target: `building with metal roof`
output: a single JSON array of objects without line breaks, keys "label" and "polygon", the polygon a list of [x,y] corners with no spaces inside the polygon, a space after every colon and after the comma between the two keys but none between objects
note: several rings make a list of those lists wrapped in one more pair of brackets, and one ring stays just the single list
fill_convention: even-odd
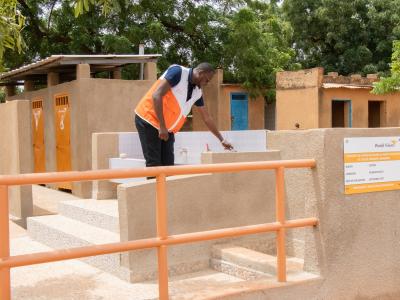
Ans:
[{"label": "building with metal roof", "polygon": [[[3,110],[10,108],[5,114],[11,116],[16,112],[11,107],[12,102],[19,102],[17,112],[18,128],[32,128],[33,160],[33,171],[38,172],[64,171],[75,170],[87,170],[91,169],[92,146],[91,142],[93,133],[98,132],[121,131],[134,131],[133,119],[135,106],[141,98],[157,79],[157,69],[156,64],[159,54],[134,55],[110,55],[55,55],[8,72],[0,74],[0,84],[7,87],[6,103],[0,105]],[[65,183],[56,187],[69,190],[81,197],[87,198],[92,196],[92,182],[87,183]],[[124,67],[132,64],[140,64],[142,71],[138,80],[121,80],[121,72]],[[101,72],[107,72],[107,78],[96,78],[95,74]],[[24,85],[23,93],[16,94],[16,85]]]},{"label": "building with metal roof", "polygon": [[42,85],[47,83],[47,75],[50,73],[58,74],[60,82],[70,81],[76,79],[76,65],[82,64],[86,64],[90,65],[90,71],[92,75],[101,72],[114,72],[119,70],[126,65],[141,63],[139,64],[144,64],[150,62],[156,62],[161,55],[160,54],[132,55],[122,55],[108,54],[106,55],[53,55],[49,57],[7,72],[0,74],[0,85],[7,86],[23,85],[25,81],[33,81],[42,84]]}]

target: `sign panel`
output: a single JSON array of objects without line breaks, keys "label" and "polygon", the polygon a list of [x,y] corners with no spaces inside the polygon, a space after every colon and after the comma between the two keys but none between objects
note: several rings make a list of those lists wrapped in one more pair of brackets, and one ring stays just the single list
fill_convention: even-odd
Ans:
[{"label": "sign panel", "polygon": [[348,138],[344,138],[344,172],[345,194],[352,194],[372,192],[392,190],[400,189],[400,135],[393,137],[370,137]]}]

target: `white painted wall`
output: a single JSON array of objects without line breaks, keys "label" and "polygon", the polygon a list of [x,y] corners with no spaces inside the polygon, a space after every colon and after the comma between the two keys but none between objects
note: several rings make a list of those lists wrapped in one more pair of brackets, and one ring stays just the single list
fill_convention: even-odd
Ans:
[{"label": "white painted wall", "polygon": [[[223,152],[225,151],[217,138],[213,136],[211,132],[205,131],[207,132],[181,132],[175,135],[175,164],[201,164],[201,153],[208,150],[212,152]],[[236,152],[255,152],[266,151],[266,134],[265,130],[248,130],[244,131],[227,131],[221,132],[225,139],[231,142]],[[119,153],[128,158],[143,159],[143,156],[137,131],[127,133],[119,133]]]},{"label": "white painted wall", "polygon": [[[202,132],[180,132],[175,135],[174,153],[175,155],[175,164],[201,164],[201,153],[208,151],[220,153],[225,151],[219,140],[210,132],[206,131]],[[139,137],[137,132],[125,132],[119,134],[119,157],[115,158],[110,158],[109,163],[110,169],[145,167],[145,163],[140,143]],[[265,130],[247,130],[243,131],[225,131],[221,132],[225,139],[233,145],[235,151],[240,152],[261,152],[267,150],[266,143],[266,134]],[[117,179],[112,182],[125,183],[144,180],[144,178],[134,178],[132,179]]]}]

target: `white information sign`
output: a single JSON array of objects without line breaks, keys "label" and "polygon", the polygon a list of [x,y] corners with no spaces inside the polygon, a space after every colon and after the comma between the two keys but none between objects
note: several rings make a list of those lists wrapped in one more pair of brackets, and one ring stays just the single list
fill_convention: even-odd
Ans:
[{"label": "white information sign", "polygon": [[344,138],[344,172],[345,194],[352,194],[372,192],[392,190],[400,189],[400,136],[390,137],[368,137]]}]

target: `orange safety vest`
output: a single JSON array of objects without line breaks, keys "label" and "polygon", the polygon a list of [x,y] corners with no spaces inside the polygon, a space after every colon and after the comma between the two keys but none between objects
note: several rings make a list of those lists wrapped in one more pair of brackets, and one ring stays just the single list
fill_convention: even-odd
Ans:
[{"label": "orange safety vest", "polygon": [[[188,82],[190,69],[182,66],[180,66],[182,70],[181,78],[178,84],[171,88],[163,97],[163,114],[166,126],[169,132],[177,133],[183,125],[193,105],[202,95],[202,91],[198,86],[194,87],[191,98],[187,99],[188,87]],[[153,84],[153,85],[150,89],[140,101],[135,109],[135,113],[141,118],[149,123],[154,127],[158,129],[161,127],[155,111],[154,106],[153,94],[156,90],[165,76],[168,70]]]}]

